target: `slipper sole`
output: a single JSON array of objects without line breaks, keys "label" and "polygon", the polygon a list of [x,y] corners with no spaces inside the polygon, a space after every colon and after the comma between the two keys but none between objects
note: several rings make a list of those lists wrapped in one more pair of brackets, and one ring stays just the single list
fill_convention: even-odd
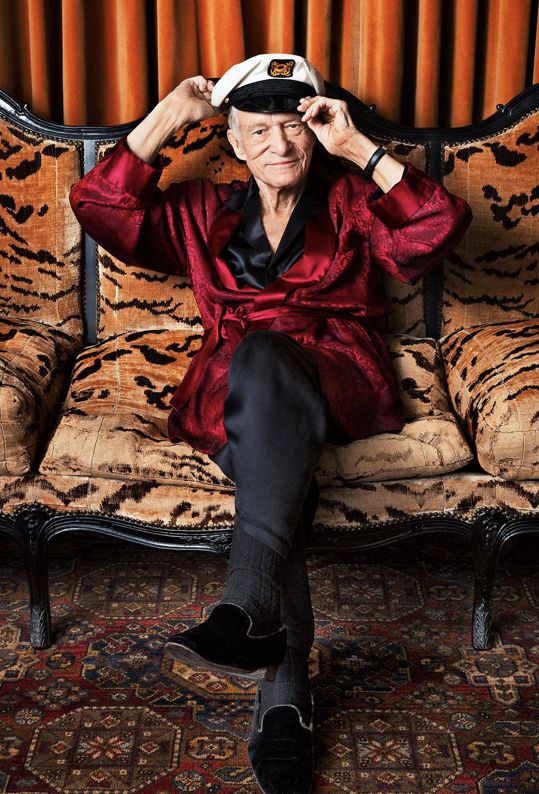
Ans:
[{"label": "slipper sole", "polygon": [[240,668],[219,664],[206,659],[202,656],[192,649],[177,643],[167,642],[164,648],[165,653],[175,660],[186,664],[193,667],[205,669],[218,673],[230,675],[234,675],[259,681],[263,679],[267,668],[261,668],[254,670],[243,670]]}]

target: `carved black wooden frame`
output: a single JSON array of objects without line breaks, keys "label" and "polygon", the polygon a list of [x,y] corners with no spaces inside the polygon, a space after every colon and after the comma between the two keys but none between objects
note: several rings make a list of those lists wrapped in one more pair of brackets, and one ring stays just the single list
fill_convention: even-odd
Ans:
[{"label": "carved black wooden frame", "polygon": [[[65,534],[100,536],[125,540],[154,548],[177,550],[203,550],[224,554],[228,552],[232,531],[230,527],[202,530],[167,528],[162,522],[149,523],[93,512],[74,511],[62,513],[34,502],[20,505],[10,514],[0,512],[0,532],[15,541],[22,551],[27,571],[30,595],[30,638],[34,648],[47,648],[52,640],[48,575],[48,556],[50,543]],[[532,515],[503,506],[478,508],[470,521],[440,513],[435,513],[402,519],[367,523],[345,531],[318,525],[311,537],[309,550],[333,550],[374,548],[422,534],[433,533],[455,534],[472,543],[475,554],[475,591],[472,625],[472,639],[475,649],[488,649],[492,643],[492,593],[498,559],[505,543],[513,537],[539,533],[539,512]],[[427,171],[436,179],[443,181],[443,146],[468,141],[475,141],[488,137],[512,126],[539,108],[539,84],[527,89],[505,104],[499,104],[495,113],[479,124],[450,129],[405,127],[393,123],[376,114],[374,104],[368,107],[353,95],[336,85],[327,84],[329,94],[347,100],[356,124],[367,134],[380,143],[396,140],[412,144],[425,143],[427,150]],[[43,121],[0,90],[0,116],[23,128],[59,140],[69,140],[83,146],[84,173],[95,165],[95,150],[97,143],[116,139],[128,133],[140,120],[112,127],[66,126]],[[97,279],[95,242],[85,235],[83,297],[85,344],[96,342]],[[424,293],[427,335],[437,339],[440,335],[443,270],[441,266],[426,277]]]}]

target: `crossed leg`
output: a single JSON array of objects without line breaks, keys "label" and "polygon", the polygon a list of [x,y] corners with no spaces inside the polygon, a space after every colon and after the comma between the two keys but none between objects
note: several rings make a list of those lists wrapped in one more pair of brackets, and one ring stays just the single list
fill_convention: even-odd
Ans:
[{"label": "crossed leg", "polygon": [[304,550],[318,504],[318,485],[314,474],[325,440],[341,443],[344,434],[330,416],[321,391],[317,363],[307,350],[286,334],[269,330],[250,332],[235,349],[228,370],[229,391],[223,408],[227,442],[212,458],[236,485],[234,530],[223,597],[205,622],[169,639],[165,648],[174,658],[201,667],[256,676],[266,671],[258,686],[248,752],[255,775],[264,792],[306,794],[311,789],[313,772],[312,727],[312,704],[308,674],[308,658],[314,637],[314,622]]},{"label": "crossed leg", "polygon": [[310,354],[290,337],[274,331],[256,331],[246,336],[235,350],[229,369],[229,391],[224,408],[224,421],[228,443],[212,458],[236,484],[236,519],[223,601],[242,605],[265,629],[275,628],[273,606],[277,604],[278,616],[287,631],[287,652],[273,683],[265,681],[260,685],[262,712],[273,705],[288,703],[299,708],[304,725],[312,721],[307,659],[314,637],[314,622],[304,550],[318,502],[318,487],[314,473],[328,430],[327,408],[321,393],[316,363]]}]

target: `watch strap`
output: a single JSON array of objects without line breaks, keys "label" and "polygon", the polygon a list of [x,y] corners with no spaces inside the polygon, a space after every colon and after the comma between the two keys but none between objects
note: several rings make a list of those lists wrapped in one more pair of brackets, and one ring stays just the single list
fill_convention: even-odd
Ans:
[{"label": "watch strap", "polygon": [[385,149],[380,145],[372,154],[364,169],[363,168],[363,173],[367,178],[371,178],[373,172],[376,165],[383,156],[387,153]]}]

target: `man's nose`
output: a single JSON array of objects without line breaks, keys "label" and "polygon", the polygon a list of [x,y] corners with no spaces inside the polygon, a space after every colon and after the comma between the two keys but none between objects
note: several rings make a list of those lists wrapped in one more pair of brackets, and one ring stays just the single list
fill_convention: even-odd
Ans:
[{"label": "man's nose", "polygon": [[281,154],[285,154],[289,147],[290,143],[283,129],[276,126],[271,128],[271,144],[272,150],[276,153]]}]

